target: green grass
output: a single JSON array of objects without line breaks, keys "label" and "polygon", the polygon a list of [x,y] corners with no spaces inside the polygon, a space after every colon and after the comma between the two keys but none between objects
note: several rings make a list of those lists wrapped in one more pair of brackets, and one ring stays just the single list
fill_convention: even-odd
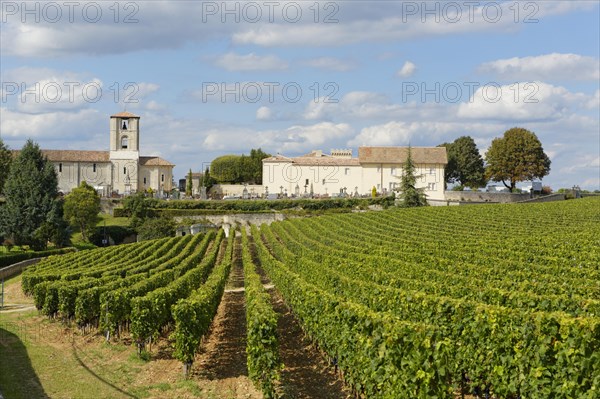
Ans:
[{"label": "green grass", "polygon": [[117,226],[128,227],[130,223],[130,218],[124,217],[115,217],[109,214],[102,213],[98,216],[100,216],[100,220],[97,224],[98,227],[104,226],[105,221],[106,222],[106,226]]},{"label": "green grass", "polygon": [[[100,212],[98,221],[95,227],[113,226],[128,227],[130,223],[130,219],[126,217],[115,217],[109,214],[101,213]],[[73,232],[71,236],[71,240],[74,247],[78,248],[79,250],[95,248],[96,246],[88,242],[83,241],[82,235],[77,227],[73,227]]]},{"label": "green grass", "polygon": [[[112,342],[107,344],[100,335],[83,336],[76,328],[66,328],[60,323],[40,316],[36,310],[7,313],[0,311],[0,390],[5,399],[57,398],[149,398],[204,397],[201,383],[187,380],[167,381],[154,371],[152,379],[148,377],[148,372],[153,366],[153,361],[144,361],[138,357],[134,347]],[[5,281],[5,288],[15,289],[22,283],[20,274]],[[27,302],[32,300],[24,297]]]}]

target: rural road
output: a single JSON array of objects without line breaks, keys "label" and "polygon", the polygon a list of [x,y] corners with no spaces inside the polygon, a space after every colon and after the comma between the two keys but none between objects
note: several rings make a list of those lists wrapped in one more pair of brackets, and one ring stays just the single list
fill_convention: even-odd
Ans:
[{"label": "rural road", "polygon": [[[25,305],[21,304],[6,304],[1,310],[0,308],[0,313],[6,313],[21,312],[35,309],[35,306],[26,304]],[[1,395],[0,394],[0,399],[2,399]]]}]

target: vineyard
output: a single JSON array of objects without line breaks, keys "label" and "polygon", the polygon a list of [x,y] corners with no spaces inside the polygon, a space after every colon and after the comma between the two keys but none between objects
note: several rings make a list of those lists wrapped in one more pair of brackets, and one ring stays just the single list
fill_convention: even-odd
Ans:
[{"label": "vineyard", "polygon": [[600,396],[600,199],[589,199],[542,204],[402,209],[289,220],[267,226],[242,228],[237,238],[225,238],[223,231],[85,251],[47,258],[23,273],[22,290],[33,297],[37,308],[46,315],[116,339],[131,337],[141,355],[159,337],[169,337],[176,357],[189,369],[217,310],[232,264],[238,260],[244,267],[248,373],[268,398],[277,396],[277,384],[282,366],[278,355],[277,316],[261,280],[269,279],[279,291],[309,337],[359,397],[372,398],[452,398],[467,394],[499,398],[596,398]]}]

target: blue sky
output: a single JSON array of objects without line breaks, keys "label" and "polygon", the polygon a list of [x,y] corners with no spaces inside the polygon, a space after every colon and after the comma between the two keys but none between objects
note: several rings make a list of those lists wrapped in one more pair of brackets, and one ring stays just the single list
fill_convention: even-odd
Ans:
[{"label": "blue sky", "polygon": [[141,146],[143,155],[159,155],[176,164],[175,177],[183,177],[189,168],[200,170],[215,157],[226,153],[247,153],[252,147],[292,156],[318,149],[353,148],[355,156],[359,145],[395,145],[432,146],[465,135],[473,136],[483,155],[493,139],[515,125],[536,132],[552,162],[551,173],[543,181],[555,189],[575,185],[590,189],[600,189],[600,9],[598,1],[449,2],[421,1],[285,1],[228,2],[196,1],[108,2],[15,2],[2,0],[0,11],[0,97],[0,137],[13,148],[18,148],[30,137],[47,149],[108,150],[108,116],[125,109],[141,116]]}]

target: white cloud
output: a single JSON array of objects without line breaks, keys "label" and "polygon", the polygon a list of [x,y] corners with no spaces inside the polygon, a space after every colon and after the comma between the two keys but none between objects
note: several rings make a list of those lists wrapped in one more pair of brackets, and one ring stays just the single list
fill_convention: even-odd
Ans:
[{"label": "white cloud", "polygon": [[[525,18],[529,24],[548,16],[562,14],[580,10],[591,10],[597,6],[588,2],[576,2],[560,1],[535,3],[534,9],[522,10],[515,24],[514,4],[509,2],[494,2],[490,4],[475,2],[477,5],[451,1],[450,7],[443,2],[437,2],[427,5],[423,2],[354,2],[351,7],[340,8],[339,19],[342,23],[321,24],[309,23],[254,25],[244,25],[241,30],[232,34],[232,39],[235,44],[256,45],[267,47],[300,46],[336,46],[356,43],[375,42],[405,41],[420,37],[459,34],[471,32],[517,32],[524,26]],[[311,15],[309,9],[306,14]]]},{"label": "white cloud", "polygon": [[502,59],[482,64],[479,69],[483,73],[491,73],[503,79],[515,79],[520,81],[531,80],[544,80],[548,81],[565,80],[588,80],[597,81],[600,77],[600,60],[596,58],[574,54],[567,54],[554,53],[545,55],[524,57],[516,57],[508,59]]},{"label": "white cloud", "polygon": [[349,124],[336,124],[329,122],[321,122],[313,125],[295,125],[279,130],[273,130],[255,131],[251,129],[231,126],[227,127],[214,128],[202,133],[205,137],[202,143],[202,147],[209,151],[228,151],[229,153],[239,151],[246,151],[251,148],[261,147],[266,150],[290,154],[296,154],[306,152],[323,146],[328,143],[332,143],[350,137],[354,131]]},{"label": "white cloud", "polygon": [[401,68],[401,69],[397,71],[397,75],[400,77],[404,77],[404,78],[412,76],[416,70],[416,65],[410,61],[406,61]]},{"label": "white cloud", "polygon": [[83,142],[89,140],[91,134],[87,134],[84,132],[95,132],[97,126],[105,125],[108,130],[108,124],[105,116],[100,115],[98,111],[89,109],[84,109],[77,112],[53,112],[49,113],[33,114],[18,112],[5,108],[0,108],[0,114],[3,116],[0,119],[0,131],[2,131],[2,137],[24,140],[28,138],[47,140],[68,140],[74,138]]},{"label": "white cloud", "polygon": [[256,112],[256,119],[265,121],[266,120],[270,120],[272,117],[272,112],[270,108],[265,106],[261,106]]},{"label": "white cloud", "polygon": [[244,55],[240,55],[231,52],[220,56],[216,59],[215,64],[229,71],[250,71],[273,70],[284,70],[288,68],[288,63],[278,57],[273,55],[261,56],[251,53]]},{"label": "white cloud", "polygon": [[457,116],[472,119],[487,119],[521,121],[551,120],[565,117],[580,107],[584,107],[594,99],[582,93],[572,93],[563,87],[553,85],[542,82],[533,82],[529,83],[519,83],[501,86],[489,85],[479,87],[468,101],[460,104]]},{"label": "white cloud", "polygon": [[[137,23],[122,23],[132,9],[122,10],[118,23],[114,22],[114,10],[111,2],[90,2],[102,8],[102,17],[96,24],[82,19],[82,4],[76,6],[74,21],[69,21],[69,9],[58,2],[62,9],[62,18],[55,23],[36,23],[34,17],[28,17],[26,23],[21,22],[21,13],[1,16],[8,21],[2,25],[3,55],[44,58],[78,54],[119,54],[143,50],[170,49],[178,48],[190,42],[196,43],[230,40],[237,44],[252,44],[262,46],[331,46],[378,41],[383,42],[410,40],[417,37],[487,31],[513,32],[522,29],[524,25],[515,23],[514,6],[512,2],[495,2],[501,9],[501,19],[491,22],[495,10],[485,13],[483,2],[471,10],[461,2],[451,2],[460,5],[460,19],[444,1],[432,4],[439,9],[428,16],[423,2],[353,2],[334,8],[322,6],[317,17],[313,2],[290,2],[302,8],[302,16],[298,22],[290,22],[290,16],[283,8],[284,4],[275,5],[274,20],[269,22],[270,8],[257,1],[263,17],[255,24],[241,11],[236,15],[226,15],[221,2],[214,3],[219,10],[214,15],[206,12],[207,2],[178,2],[158,1],[133,3],[138,9],[133,16]],[[533,18],[541,20],[546,17],[581,10],[592,10],[598,6],[596,2],[547,1],[534,3]],[[406,8],[408,3],[417,6],[415,14]],[[520,22],[529,14],[529,9],[521,11]],[[337,19],[339,23],[326,23],[327,17]]]},{"label": "white cloud", "polygon": [[404,146],[410,144],[415,145],[424,145],[424,143],[434,143],[438,144],[443,141],[443,138],[452,134],[457,134],[467,128],[464,124],[445,122],[409,122],[391,121],[384,124],[370,126],[363,128],[357,136],[348,141],[348,145],[355,146],[370,145],[393,146]]},{"label": "white cloud", "polygon": [[312,67],[317,68],[341,72],[344,72],[355,69],[357,65],[354,61],[341,59],[332,57],[320,57],[304,61],[304,64]]},{"label": "white cloud", "polygon": [[346,94],[337,103],[325,102],[323,98],[308,103],[304,111],[303,117],[307,120],[345,120],[349,119],[356,120],[388,120],[391,118],[417,120],[429,119],[435,116],[439,118],[446,116],[453,112],[451,107],[444,105],[435,103],[431,104],[417,104],[416,102],[398,103],[391,102],[387,96],[379,93],[363,91],[354,91]]}]

